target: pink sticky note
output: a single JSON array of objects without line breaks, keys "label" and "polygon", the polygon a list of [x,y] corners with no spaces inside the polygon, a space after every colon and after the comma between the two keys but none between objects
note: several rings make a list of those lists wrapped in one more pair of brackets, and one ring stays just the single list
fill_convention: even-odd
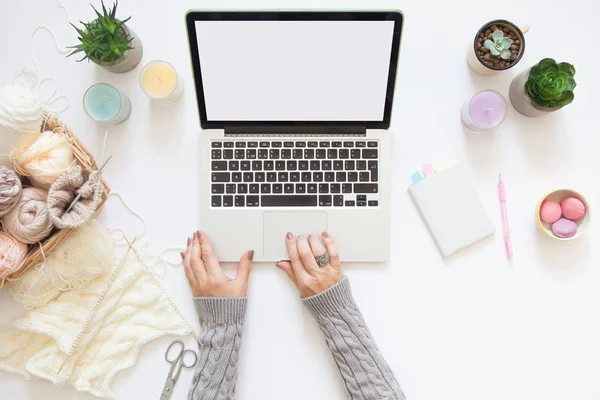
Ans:
[{"label": "pink sticky note", "polygon": [[432,164],[430,163],[423,165],[423,173],[426,179],[434,175],[435,173],[435,171]]}]

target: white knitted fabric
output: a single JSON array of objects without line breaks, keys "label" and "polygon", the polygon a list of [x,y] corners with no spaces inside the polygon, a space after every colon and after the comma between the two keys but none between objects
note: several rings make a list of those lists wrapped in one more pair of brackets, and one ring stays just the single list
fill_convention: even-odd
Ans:
[{"label": "white knitted fabric", "polygon": [[116,373],[133,365],[143,344],[166,335],[186,335],[192,333],[192,329],[156,280],[151,272],[139,258],[126,254],[112,272],[93,281],[76,291],[65,292],[43,307],[36,309],[0,328],[0,369],[20,374],[28,378],[36,377],[48,380],[57,385],[70,384],[80,391],[88,392],[99,397],[113,398],[109,385]]}]

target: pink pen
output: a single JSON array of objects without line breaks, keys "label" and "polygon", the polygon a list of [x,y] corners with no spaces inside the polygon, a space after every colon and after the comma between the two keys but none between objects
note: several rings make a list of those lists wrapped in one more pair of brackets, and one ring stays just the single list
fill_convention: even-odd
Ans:
[{"label": "pink pen", "polygon": [[501,211],[505,249],[507,257],[510,261],[513,255],[512,243],[506,204],[506,198],[505,187],[504,182],[501,175],[499,175],[498,188],[498,192]]}]

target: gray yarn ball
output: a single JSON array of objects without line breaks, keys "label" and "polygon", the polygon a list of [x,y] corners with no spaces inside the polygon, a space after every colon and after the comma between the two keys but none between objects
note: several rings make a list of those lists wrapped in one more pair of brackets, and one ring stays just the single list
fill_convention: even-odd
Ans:
[{"label": "gray yarn ball", "polygon": [[22,192],[22,185],[20,180],[16,173],[3,166],[0,166],[0,217],[2,217],[9,213],[19,200]]},{"label": "gray yarn ball", "polygon": [[47,192],[42,189],[29,187],[22,190],[22,195],[17,205],[4,218],[4,226],[6,231],[19,241],[26,244],[31,244],[39,242],[49,236],[53,229],[53,225],[46,205],[47,199]]}]

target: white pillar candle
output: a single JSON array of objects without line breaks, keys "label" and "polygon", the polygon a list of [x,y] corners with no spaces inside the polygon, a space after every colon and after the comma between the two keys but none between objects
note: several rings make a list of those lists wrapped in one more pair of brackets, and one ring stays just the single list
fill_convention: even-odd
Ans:
[{"label": "white pillar candle", "polygon": [[164,103],[173,103],[177,101],[181,98],[184,91],[184,87],[183,82],[172,65],[164,61],[157,60],[149,63],[142,69],[140,76],[140,85],[143,91],[152,99]]}]

